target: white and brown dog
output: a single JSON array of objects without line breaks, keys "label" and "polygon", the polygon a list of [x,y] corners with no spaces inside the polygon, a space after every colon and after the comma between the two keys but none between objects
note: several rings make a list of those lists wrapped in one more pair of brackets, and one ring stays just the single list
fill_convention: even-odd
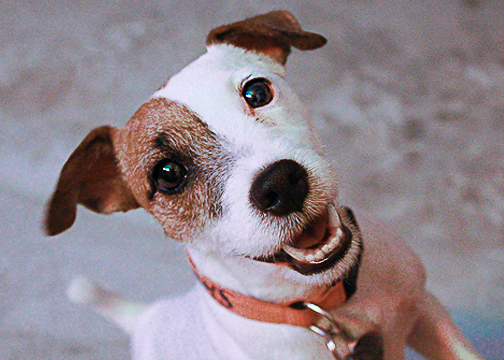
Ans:
[{"label": "white and brown dog", "polygon": [[132,335],[133,359],[402,359],[407,344],[431,359],[481,359],[453,324],[446,312],[434,297],[425,290],[424,270],[419,260],[397,236],[360,214],[357,221],[349,209],[337,205],[337,183],[306,110],[284,79],[285,65],[291,46],[301,50],[312,50],[325,45],[325,38],[317,34],[303,31],[294,17],[286,11],[276,11],[212,30],[207,39],[207,52],[172,78],[139,108],[124,128],[99,127],[87,136],[64,165],[56,189],[48,206],[45,228],[49,236],[61,233],[73,225],[78,203],[103,214],[143,207],[159,221],[167,236],[186,244],[188,256],[200,280],[199,285],[187,294],[150,305],[130,303],[84,280],[76,281],[70,292],[75,299],[95,305],[96,309],[117,322]]}]

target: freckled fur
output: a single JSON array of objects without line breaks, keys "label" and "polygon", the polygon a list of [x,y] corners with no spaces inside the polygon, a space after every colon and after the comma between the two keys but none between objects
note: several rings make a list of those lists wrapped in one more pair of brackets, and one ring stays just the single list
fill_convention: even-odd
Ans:
[{"label": "freckled fur", "polygon": [[[219,214],[219,210],[221,181],[229,165],[229,161],[219,140],[197,116],[185,107],[165,99],[151,99],[138,110],[126,126],[117,136],[117,149],[121,159],[120,164],[123,175],[129,183],[142,184],[135,187],[134,194],[143,207],[159,220],[167,235],[179,241],[193,241],[194,235],[204,228],[205,223]],[[187,187],[179,194],[167,195],[157,192],[150,201],[147,194],[153,192],[147,181],[150,173],[157,162],[166,158],[180,160],[189,170]],[[164,139],[165,145],[159,145],[160,139]]]}]

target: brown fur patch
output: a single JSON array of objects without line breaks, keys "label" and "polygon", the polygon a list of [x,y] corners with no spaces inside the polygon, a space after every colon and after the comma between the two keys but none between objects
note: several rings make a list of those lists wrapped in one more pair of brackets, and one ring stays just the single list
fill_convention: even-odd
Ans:
[{"label": "brown fur patch", "polygon": [[[203,228],[207,221],[220,215],[220,204],[224,181],[230,162],[218,137],[209,129],[207,125],[186,107],[163,98],[155,98],[142,105],[123,130],[116,135],[116,146],[123,175],[138,202],[160,222],[168,236],[180,241],[191,241],[191,235]],[[149,177],[155,165],[163,159],[171,159],[183,164],[188,170],[187,183],[181,191],[173,194],[165,194],[152,188]]]},{"label": "brown fur patch", "polygon": [[291,46],[303,50],[313,50],[325,45],[327,41],[323,36],[314,33],[303,31],[299,24],[293,15],[286,11],[274,11],[269,13],[257,16],[241,21],[226,25],[221,26],[212,30],[207,37],[206,45],[225,43],[249,50],[261,52],[273,58],[282,64],[285,64],[290,51]]}]

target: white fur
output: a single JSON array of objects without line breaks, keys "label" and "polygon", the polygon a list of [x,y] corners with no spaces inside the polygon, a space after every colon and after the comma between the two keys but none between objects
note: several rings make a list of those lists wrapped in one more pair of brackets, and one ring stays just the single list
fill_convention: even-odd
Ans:
[{"label": "white fur", "polygon": [[[162,97],[185,104],[205,121],[215,133],[224,136],[234,148],[233,150],[252,151],[267,144],[268,134],[272,131],[287,140],[305,146],[312,144],[313,151],[319,151],[319,143],[314,144],[313,138],[318,136],[310,129],[308,112],[283,78],[284,68],[268,57],[252,52],[248,52],[229,45],[214,45],[209,47],[207,52],[170,79],[165,86],[153,94],[153,98]],[[240,93],[240,88],[245,80],[260,77],[270,79],[274,86],[275,96],[273,102],[263,108],[256,109],[253,117],[245,112],[246,105]],[[269,118],[274,120],[275,126],[268,126]],[[257,118],[265,122],[259,126]]]}]

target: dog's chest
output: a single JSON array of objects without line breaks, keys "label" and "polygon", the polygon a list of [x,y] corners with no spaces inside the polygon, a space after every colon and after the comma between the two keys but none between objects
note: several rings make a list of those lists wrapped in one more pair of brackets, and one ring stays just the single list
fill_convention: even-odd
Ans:
[{"label": "dog's chest", "polygon": [[193,290],[183,296],[156,303],[149,309],[135,332],[132,343],[134,360],[162,360],[167,359],[208,360],[228,358],[235,360],[262,359],[308,359],[327,360],[332,359],[321,338],[304,328],[263,323],[242,318],[217,305],[199,283]]}]

